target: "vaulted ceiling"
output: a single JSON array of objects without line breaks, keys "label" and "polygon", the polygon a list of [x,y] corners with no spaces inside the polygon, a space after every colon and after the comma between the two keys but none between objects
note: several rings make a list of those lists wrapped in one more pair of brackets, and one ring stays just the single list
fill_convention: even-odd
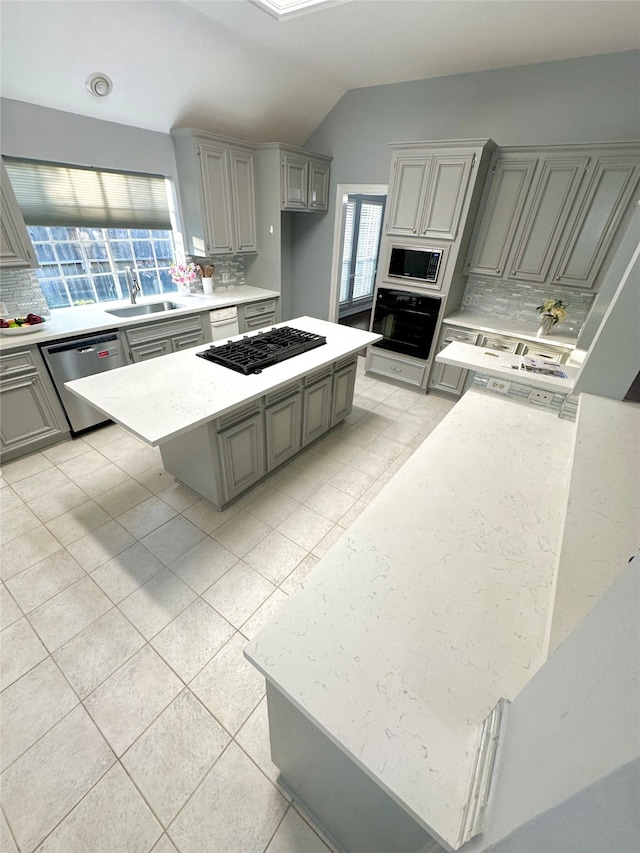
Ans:
[{"label": "vaulted ceiling", "polygon": [[[301,145],[348,89],[636,49],[640,48],[640,3],[614,0],[406,0],[338,0],[313,6],[280,19],[248,0],[0,0],[1,96],[164,133],[177,126],[192,126],[258,142],[277,140]],[[92,72],[105,72],[113,82],[113,91],[104,98],[95,97],[84,86]]]}]

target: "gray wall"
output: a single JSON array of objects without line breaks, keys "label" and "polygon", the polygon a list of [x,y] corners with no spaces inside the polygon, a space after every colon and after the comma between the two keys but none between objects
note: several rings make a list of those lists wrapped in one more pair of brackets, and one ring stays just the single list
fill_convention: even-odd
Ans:
[{"label": "gray wall", "polygon": [[87,166],[137,171],[174,177],[176,170],[172,139],[170,135],[86,117],[3,98],[0,102],[2,121],[0,128],[0,147],[3,155],[45,160]]},{"label": "gray wall", "polygon": [[389,142],[490,137],[500,145],[587,143],[640,139],[640,51],[621,53],[361,89],[348,91],[309,139],[304,147],[333,156],[329,213],[321,217],[299,216],[294,219],[292,272],[293,290],[291,316],[307,314],[325,318],[328,312],[336,189],[337,183],[387,183],[390,160]]}]

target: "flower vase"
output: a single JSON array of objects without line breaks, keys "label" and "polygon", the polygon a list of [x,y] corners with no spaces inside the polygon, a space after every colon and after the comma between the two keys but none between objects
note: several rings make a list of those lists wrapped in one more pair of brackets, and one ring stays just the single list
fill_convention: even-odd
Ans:
[{"label": "flower vase", "polygon": [[183,283],[179,285],[178,290],[180,296],[190,296],[191,292],[189,284]]},{"label": "flower vase", "polygon": [[536,338],[545,337],[549,335],[554,324],[554,319],[553,315],[547,314],[543,314],[541,317],[541,321],[540,326],[536,334]]}]

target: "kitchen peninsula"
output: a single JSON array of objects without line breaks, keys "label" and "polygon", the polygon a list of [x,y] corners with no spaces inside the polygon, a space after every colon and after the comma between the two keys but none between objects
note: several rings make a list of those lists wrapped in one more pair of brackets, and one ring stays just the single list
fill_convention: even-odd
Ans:
[{"label": "kitchen peninsula", "polygon": [[[381,336],[305,316],[278,325],[274,328],[289,327],[327,338],[323,345],[273,365],[259,373],[244,375],[196,356],[206,348],[198,347],[67,383],[65,387],[146,442],[159,447],[165,469],[221,510],[269,473],[346,417],[351,410],[358,352]],[[230,340],[243,340],[240,335]]]}]

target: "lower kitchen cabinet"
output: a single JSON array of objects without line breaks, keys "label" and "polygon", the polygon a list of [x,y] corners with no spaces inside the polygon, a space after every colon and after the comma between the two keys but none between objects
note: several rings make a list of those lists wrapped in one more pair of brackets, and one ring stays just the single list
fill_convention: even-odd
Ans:
[{"label": "lower kitchen cabinet", "polygon": [[174,320],[149,323],[136,327],[125,328],[123,332],[128,345],[127,350],[130,361],[135,363],[203,344],[211,340],[208,321],[208,315],[204,313],[179,318]]},{"label": "lower kitchen cabinet", "polygon": [[[570,349],[526,342],[514,336],[503,334],[488,334],[475,330],[443,325],[439,336],[438,353],[452,342],[460,342],[480,346],[486,349],[543,358],[559,363],[565,363],[570,353]],[[469,371],[463,368],[435,361],[429,379],[429,390],[444,393],[450,396],[460,397],[466,388]]]},{"label": "lower kitchen cabinet", "polygon": [[0,357],[0,462],[5,463],[70,437],[69,426],[37,347],[17,351],[12,351]]},{"label": "lower kitchen cabinet", "polygon": [[333,376],[331,374],[303,389],[303,397],[302,440],[302,446],[304,447],[325,433],[331,425]]},{"label": "lower kitchen cabinet", "polygon": [[265,474],[264,453],[264,443],[261,412],[256,412],[254,415],[217,434],[223,478],[224,497],[226,501],[235,497],[260,480]]},{"label": "lower kitchen cabinet", "polygon": [[366,371],[388,377],[411,385],[420,387],[425,377],[426,362],[409,357],[393,354],[388,354],[384,351],[372,346],[367,350]]},{"label": "lower kitchen cabinet", "polygon": [[333,387],[331,417],[331,426],[335,425],[346,418],[351,412],[354,393],[357,369],[357,363],[351,362],[344,367],[337,369],[333,379]]},{"label": "lower kitchen cabinet", "polygon": [[274,298],[245,304],[238,306],[238,325],[240,334],[257,330],[261,328],[270,327],[279,321],[279,307],[278,300]]},{"label": "lower kitchen cabinet", "polygon": [[160,449],[165,469],[216,507],[221,510],[344,418],[351,410],[357,360],[353,358],[346,362],[338,362],[214,420],[194,428],[183,435],[161,444]]},{"label": "lower kitchen cabinet", "polygon": [[302,397],[300,390],[278,402],[265,408],[265,433],[266,443],[267,469],[271,471],[300,451],[302,445],[301,428],[301,419]]}]

